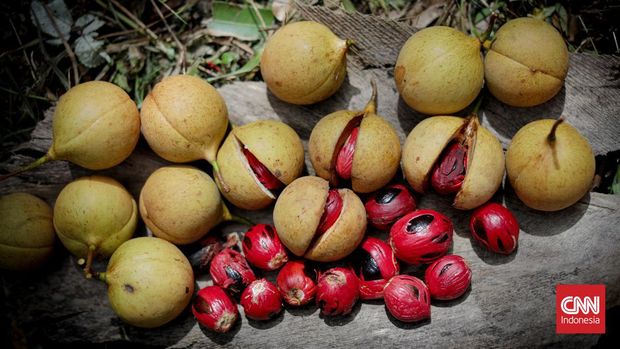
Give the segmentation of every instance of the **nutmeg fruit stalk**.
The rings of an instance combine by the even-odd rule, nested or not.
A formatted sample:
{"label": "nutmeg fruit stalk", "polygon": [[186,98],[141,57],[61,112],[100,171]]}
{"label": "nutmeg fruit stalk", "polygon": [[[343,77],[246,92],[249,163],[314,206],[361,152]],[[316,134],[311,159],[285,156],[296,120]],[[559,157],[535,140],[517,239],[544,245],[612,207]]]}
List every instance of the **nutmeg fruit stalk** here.
{"label": "nutmeg fruit stalk", "polygon": [[238,252],[230,248],[225,248],[212,259],[209,271],[214,283],[228,291],[234,293],[239,293],[245,289],[250,283],[256,279],[254,273],[243,256]]}
{"label": "nutmeg fruit stalk", "polygon": [[273,120],[261,120],[233,128],[222,145],[217,156],[221,177],[216,177],[216,181],[227,200],[237,207],[249,210],[255,210],[263,208],[272,203],[281,189],[300,176],[304,165],[304,152],[301,140],[295,131],[289,126],[279,121]]}
{"label": "nutmeg fruit stalk", "polygon": [[43,200],[33,195],[25,193],[14,193],[0,196],[0,269],[19,271],[28,271],[41,267],[52,256],[56,234],[55,235],[52,219],[52,208]]}
{"label": "nutmeg fruit stalk", "polygon": [[274,317],[282,311],[282,299],[279,291],[274,284],[265,279],[258,279],[249,284],[246,289],[242,292],[240,303],[243,307],[246,316],[251,319],[256,320],[268,320]]}
{"label": "nutmeg fruit stalk", "polygon": [[447,253],[452,243],[454,229],[451,220],[444,215],[436,211],[435,210],[418,210],[404,216],[393,225],[390,231],[389,242],[397,258],[407,263],[415,265],[429,263],[439,258]]}
{"label": "nutmeg fruit stalk", "polygon": [[366,200],[365,207],[368,220],[371,225],[376,228],[382,230],[386,230],[397,220],[406,214],[415,210],[416,206],[415,199],[406,186],[399,184],[392,184],[374,193]]}
{"label": "nutmeg fruit stalk", "polygon": [[150,147],[161,157],[169,161],[177,163],[184,163],[201,159],[205,159],[212,165],[215,178],[219,177],[219,168],[216,158],[216,154],[228,127],[228,111],[224,100],[215,88],[199,77],[188,75],[177,75],[165,78],[156,84],[144,100],[140,114],[142,125],[142,132]]}
{"label": "nutmeg fruit stalk", "polygon": [[557,120],[546,119],[533,121],[521,128],[514,136],[506,154],[506,162],[507,176],[518,197],[528,207],[543,211],[556,211],[569,207],[581,199],[590,189],[593,182],[595,170],[595,159],[590,143],[573,127],[561,118]]}
{"label": "nutmeg fruit stalk", "polygon": [[[458,209],[467,210],[477,207],[488,201],[500,186],[503,178],[505,161],[502,147],[496,136],[480,125],[478,118],[475,112],[466,119],[452,116],[437,116],[428,118],[420,122],[409,134],[403,147],[402,166],[405,177],[408,182],[416,192],[425,193],[431,186],[437,193],[446,195],[454,194],[453,206]],[[475,109],[479,108],[480,98]]]}
{"label": "nutmeg fruit stalk", "polygon": [[313,300],[317,290],[317,286],[315,280],[315,272],[307,266],[303,260],[293,260],[286,263],[279,273],[276,280],[278,288],[284,301],[288,304],[294,306],[299,306],[307,304]]}
{"label": "nutmeg fruit stalk", "polygon": [[500,204],[494,203],[487,203],[474,211],[471,216],[470,221],[470,228],[473,238],[487,249],[496,253],[509,254],[516,250],[518,242],[519,232],[519,226],[518,222],[510,210]]}
{"label": "nutmeg fruit stalk", "polygon": [[351,312],[359,297],[359,286],[358,278],[352,270],[347,268],[338,267],[332,268],[322,273],[319,273],[317,288],[316,301],[323,315],[331,316],[346,315]]}
{"label": "nutmeg fruit stalk", "polygon": [[283,191],[276,202],[273,212],[273,219],[276,230],[282,242],[293,254],[315,261],[328,262],[338,260],[345,257],[355,250],[363,238],[367,224],[365,210],[361,201],[354,192],[348,189],[330,189],[327,181],[321,178],[312,176],[305,176],[297,179],[287,186]]}
{"label": "nutmeg fruit stalk", "polygon": [[127,190],[118,182],[112,178],[100,176],[89,176],[77,179],[68,184],[63,188],[58,196],[54,207],[53,218],[53,223],[58,236],[64,246],[84,264],[84,272],[87,279],[92,277],[91,265],[95,255],[109,257],[119,246],[132,237],[137,225],[138,208],[136,202]]}
{"label": "nutmeg fruit stalk", "polygon": [[431,315],[431,311],[430,304],[431,300],[427,286],[419,279],[415,277],[407,275],[396,275],[387,284],[384,291],[384,298],[386,306],[391,315],[397,319],[404,322],[418,322],[426,319],[430,319]]}
{"label": "nutmeg fruit stalk", "polygon": [[333,188],[349,181],[354,192],[367,193],[377,190],[387,184],[393,177],[397,171],[400,159],[400,140],[395,130],[391,124],[376,113],[376,84],[372,82],[373,90],[371,98],[363,111],[342,110],[330,114],[322,118],[315,126],[310,136],[308,145],[310,159],[317,175],[329,181]]}
{"label": "nutmeg fruit stalk", "polygon": [[147,179],[141,191],[139,201],[140,214],[150,231],[156,236],[177,244],[187,244],[197,241],[205,235],[215,226],[224,221],[241,220],[237,217],[232,216],[222,200],[216,184],[208,174],[193,167],[185,166],[166,166],[156,170]]}
{"label": "nutmeg fruit stalk", "polygon": [[361,300],[378,299],[383,298],[384,287],[391,278],[399,273],[399,264],[389,244],[379,239],[372,237],[367,237],[356,251],[354,257],[356,269],[359,273],[359,289]]}
{"label": "nutmeg fruit stalk", "polygon": [[123,89],[111,83],[102,81],[91,81],[74,86],[61,96],[54,112],[52,123],[53,138],[51,147],[45,155],[20,170],[0,177],[0,181],[37,167],[52,160],[66,160],[85,168],[93,170],[107,169],[117,165],[126,159],[134,149],[138,141],[140,133],[140,118],[136,104]]}
{"label": "nutmeg fruit stalk", "polygon": [[278,269],[288,261],[288,256],[284,246],[280,241],[273,226],[266,224],[258,224],[253,226],[245,233],[242,244],[243,252],[248,262],[254,266],[264,270],[272,271]]}
{"label": "nutmeg fruit stalk", "polygon": [[429,291],[432,298],[439,300],[453,300],[462,296],[470,286],[471,282],[472,273],[470,268],[463,258],[457,255],[447,255],[434,262],[426,269],[424,278]]}
{"label": "nutmeg fruit stalk", "polygon": [[238,310],[235,301],[228,295],[224,289],[218,286],[208,286],[198,291],[193,301],[192,306],[192,313],[199,323],[212,331],[220,333],[227,333],[238,319]]}
{"label": "nutmeg fruit stalk", "polygon": [[261,57],[260,66],[261,74],[270,91],[278,98],[289,103],[303,105],[312,104],[323,100],[334,94],[341,87],[346,75],[346,56],[350,42],[339,38],[325,25],[311,21],[302,21],[285,25],[279,29],[275,33],[267,42]]}

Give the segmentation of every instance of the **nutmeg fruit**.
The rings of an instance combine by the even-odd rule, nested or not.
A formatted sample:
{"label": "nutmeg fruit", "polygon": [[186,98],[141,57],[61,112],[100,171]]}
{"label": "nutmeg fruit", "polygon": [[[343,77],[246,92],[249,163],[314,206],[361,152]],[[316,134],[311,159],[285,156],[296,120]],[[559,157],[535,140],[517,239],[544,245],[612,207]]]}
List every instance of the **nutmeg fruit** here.
{"label": "nutmeg fruit", "polygon": [[480,206],[491,198],[501,184],[504,172],[504,155],[502,147],[496,136],[480,125],[477,116],[473,115],[467,119],[451,116],[437,116],[428,118],[420,122],[411,132],[408,136],[403,147],[402,166],[405,177],[414,190],[420,193],[425,193],[431,186],[441,194],[455,194],[453,205],[456,209],[467,210]]}
{"label": "nutmeg fruit", "polygon": [[358,196],[352,191],[348,189],[334,189],[330,191],[328,182],[320,177],[306,176],[297,179],[286,187],[276,202],[273,213],[273,221],[280,239],[293,254],[315,261],[326,262],[335,261],[345,257],[354,251],[364,237],[367,222],[364,206]]}
{"label": "nutmeg fruit", "polygon": [[373,91],[370,100],[363,111],[342,110],[330,114],[322,118],[315,126],[310,136],[308,145],[310,159],[317,175],[329,181],[332,186],[337,186],[344,182],[350,181],[352,189],[359,193],[367,193],[377,190],[385,185],[394,177],[399,165],[401,148],[399,138],[393,126],[387,121],[376,113],[376,86],[373,82]]}
{"label": "nutmeg fruit", "polygon": [[229,134],[218,152],[217,158],[220,168],[220,177],[216,177],[216,182],[220,188],[223,195],[235,206],[249,210],[255,210],[263,208],[272,203],[280,189],[294,180],[301,174],[304,164],[304,152],[301,140],[295,131],[289,126],[279,121],[273,120],[260,120],[241,126],[235,127]]}
{"label": "nutmeg fruit", "polygon": [[289,103],[303,105],[312,104],[323,100],[334,94],[342,84],[346,75],[346,55],[349,45],[346,40],[339,39],[326,25],[311,21],[302,21],[285,25],[279,29],[275,33],[267,42],[261,57],[260,68],[261,74],[270,91],[278,98]]}

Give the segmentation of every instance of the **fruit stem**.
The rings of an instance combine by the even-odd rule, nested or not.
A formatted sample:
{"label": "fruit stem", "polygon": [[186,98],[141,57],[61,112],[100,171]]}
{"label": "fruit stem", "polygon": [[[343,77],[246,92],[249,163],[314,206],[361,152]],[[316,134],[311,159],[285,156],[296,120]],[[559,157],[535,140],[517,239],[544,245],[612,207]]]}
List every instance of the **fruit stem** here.
{"label": "fruit stem", "polygon": [[99,272],[95,274],[96,278],[100,281],[107,283],[106,276],[106,272]]}
{"label": "fruit stem", "polygon": [[227,206],[223,203],[222,202],[223,212],[223,220],[226,221],[230,221],[238,223],[244,225],[252,226],[254,223],[248,219],[247,219],[243,217],[231,214],[231,213]]}
{"label": "fruit stem", "polygon": [[4,175],[0,176],[0,182],[24,172],[31,170],[39,166],[44,164],[49,161],[54,159],[53,158],[48,151],[48,153],[33,162],[22,168],[14,172]]}
{"label": "fruit stem", "polygon": [[482,36],[478,38],[483,47],[487,48],[488,45],[490,49],[490,45],[486,44],[485,43],[492,32],[494,27],[494,25],[498,16],[498,12],[494,11],[490,14],[489,24],[486,30],[482,35]]}
{"label": "fruit stem", "polygon": [[476,115],[476,117],[481,106],[485,96],[484,91],[482,91],[475,102],[473,108],[471,112],[472,115]]}
{"label": "fruit stem", "polygon": [[93,259],[96,248],[94,245],[89,245],[89,249],[87,254],[86,263],[84,269],[83,269],[85,277],[89,279],[93,277],[93,273],[91,268],[92,266]]}
{"label": "fruit stem", "polygon": [[377,87],[374,79],[373,78],[370,82],[372,87],[372,91],[370,99],[364,109],[364,115],[372,114],[376,114]]}
{"label": "fruit stem", "polygon": [[548,142],[550,143],[554,143],[556,139],[556,131],[559,126],[563,121],[564,123],[564,118],[562,115],[561,117],[557,119],[553,125],[549,134],[547,137]]}
{"label": "fruit stem", "polygon": [[214,176],[217,178],[217,183],[219,184],[222,191],[227,193],[230,192],[230,188],[224,181],[220,171],[216,160],[208,160],[212,167]]}
{"label": "fruit stem", "polygon": [[353,40],[351,39],[346,39],[345,41],[347,49],[348,48],[355,45],[357,43]]}

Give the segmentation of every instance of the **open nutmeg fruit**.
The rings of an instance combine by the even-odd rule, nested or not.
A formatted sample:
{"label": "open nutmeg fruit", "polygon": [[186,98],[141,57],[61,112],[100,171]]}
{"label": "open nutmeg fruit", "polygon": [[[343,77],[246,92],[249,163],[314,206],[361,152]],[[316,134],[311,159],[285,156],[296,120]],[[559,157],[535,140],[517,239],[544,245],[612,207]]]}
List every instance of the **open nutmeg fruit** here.
{"label": "open nutmeg fruit", "polygon": [[402,166],[405,177],[414,190],[420,193],[427,192],[431,186],[438,194],[447,195],[454,195],[453,206],[458,209],[465,210],[476,208],[489,200],[500,186],[503,178],[505,161],[502,147],[498,139],[488,130],[481,126],[477,115],[473,114],[466,119],[452,116],[437,116],[428,118],[420,122],[409,134],[403,147]]}
{"label": "open nutmeg fruit", "polygon": [[273,221],[280,239],[293,254],[315,261],[326,262],[336,261],[345,257],[354,251],[364,237],[367,221],[363,203],[355,193],[348,189],[330,189],[327,181],[319,177],[311,176],[298,178],[286,187],[276,201],[273,213]]}

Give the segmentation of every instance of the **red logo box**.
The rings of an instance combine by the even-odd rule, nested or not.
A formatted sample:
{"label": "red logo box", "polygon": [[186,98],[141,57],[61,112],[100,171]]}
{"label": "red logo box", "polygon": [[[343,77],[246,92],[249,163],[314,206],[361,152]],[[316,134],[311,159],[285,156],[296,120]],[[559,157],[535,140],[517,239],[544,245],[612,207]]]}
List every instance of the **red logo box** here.
{"label": "red logo box", "polygon": [[605,285],[556,285],[556,333],[561,334],[601,334],[605,333]]}

